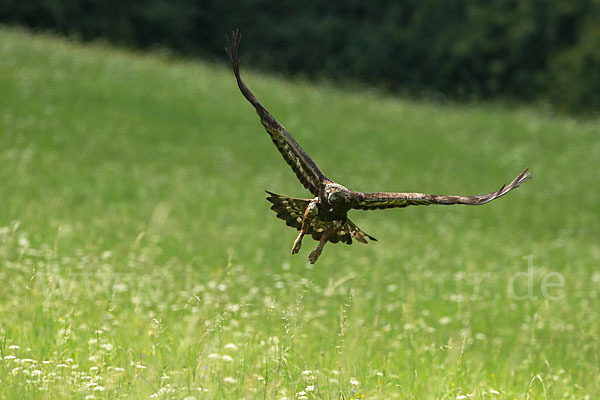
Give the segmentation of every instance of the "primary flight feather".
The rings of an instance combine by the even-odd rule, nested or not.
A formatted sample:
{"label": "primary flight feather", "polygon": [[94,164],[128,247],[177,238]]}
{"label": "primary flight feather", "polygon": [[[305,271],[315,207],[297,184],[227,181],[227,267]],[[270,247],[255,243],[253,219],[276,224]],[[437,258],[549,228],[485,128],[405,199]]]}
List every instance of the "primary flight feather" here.
{"label": "primary flight feather", "polygon": [[292,254],[297,253],[300,249],[303,237],[308,234],[319,243],[316,249],[309,254],[309,263],[315,263],[327,242],[336,243],[340,241],[350,245],[353,239],[366,244],[368,239],[377,240],[356,226],[347,216],[348,211],[352,209],[368,210],[406,207],[412,205],[428,205],[433,204],[450,205],[454,204],[481,205],[497,199],[531,178],[530,172],[526,169],[507,185],[503,185],[499,190],[488,194],[472,196],[437,195],[431,194],[382,192],[366,193],[350,190],[326,177],[315,163],[289,133],[262,105],[247,87],[241,78],[239,68],[238,49],[241,37],[238,31],[234,31],[226,49],[232,64],[234,73],[239,88],[244,97],[253,105],[265,129],[284,158],[304,186],[314,197],[310,199],[291,198],[268,192],[267,200],[272,203],[271,209],[276,212],[278,217],[286,221],[287,225],[296,228],[299,232],[292,248]]}

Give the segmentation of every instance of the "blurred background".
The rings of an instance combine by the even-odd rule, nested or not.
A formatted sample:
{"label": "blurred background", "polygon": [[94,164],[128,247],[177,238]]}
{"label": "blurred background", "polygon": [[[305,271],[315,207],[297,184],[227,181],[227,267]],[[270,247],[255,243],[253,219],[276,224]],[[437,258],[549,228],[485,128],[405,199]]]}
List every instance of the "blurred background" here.
{"label": "blurred background", "polygon": [[245,65],[285,74],[318,79],[373,85],[382,89],[414,96],[438,99],[469,100],[495,99],[541,103],[562,111],[586,114],[600,110],[600,0],[408,0],[395,2],[350,0],[341,2],[326,1],[214,0],[136,0],[123,2],[115,0],[1,0],[0,5],[0,22],[27,26],[39,30],[58,32],[84,40],[104,39],[127,47],[168,50],[175,54],[223,61],[224,34],[238,27],[245,37],[243,56]]}
{"label": "blurred background", "polygon": [[[600,157],[600,122],[587,116],[600,110],[600,0],[409,0],[398,2],[365,1],[189,0],[0,0],[0,399],[77,398],[350,399],[484,399],[600,399],[600,183],[596,166]],[[242,33],[242,76],[263,104],[284,124],[327,176],[355,190],[467,194],[491,193],[529,166],[535,179],[493,204],[481,207],[418,207],[369,213],[353,212],[350,219],[380,241],[366,245],[328,245],[315,267],[306,261],[316,242],[306,239],[300,255],[289,254],[297,233],[274,216],[264,190],[300,198],[308,195],[268,138],[250,104],[240,95],[224,51],[225,35],[238,27]]]}

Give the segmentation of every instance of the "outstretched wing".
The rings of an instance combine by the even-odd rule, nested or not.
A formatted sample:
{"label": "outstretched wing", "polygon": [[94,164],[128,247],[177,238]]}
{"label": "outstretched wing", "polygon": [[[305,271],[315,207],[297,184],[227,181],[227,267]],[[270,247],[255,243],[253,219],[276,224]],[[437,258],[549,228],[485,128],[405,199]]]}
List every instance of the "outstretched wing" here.
{"label": "outstretched wing", "polygon": [[400,208],[412,205],[426,205],[435,204],[450,205],[455,204],[478,205],[487,203],[504,195],[524,182],[531,179],[531,173],[526,169],[510,183],[501,187],[498,191],[483,195],[473,196],[464,196],[438,195],[419,193],[387,193],[383,192],[373,193],[358,193],[353,208],[367,210],[391,208]]}
{"label": "outstretched wing", "polygon": [[235,76],[240,90],[246,99],[255,107],[256,111],[260,118],[263,125],[285,160],[291,167],[300,181],[314,196],[318,196],[322,183],[330,180],[322,173],[314,162],[280,123],[265,109],[248,88],[240,77],[239,68],[239,61],[237,53],[241,37],[237,30],[232,33],[232,39],[227,38],[228,44],[226,50],[232,63]]}

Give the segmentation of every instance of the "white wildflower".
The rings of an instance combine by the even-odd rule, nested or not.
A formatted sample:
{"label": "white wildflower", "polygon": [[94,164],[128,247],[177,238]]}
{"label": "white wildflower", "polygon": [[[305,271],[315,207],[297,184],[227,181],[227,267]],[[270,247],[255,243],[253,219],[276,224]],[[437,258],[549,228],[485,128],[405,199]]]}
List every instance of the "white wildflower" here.
{"label": "white wildflower", "polygon": [[240,309],[240,305],[238,304],[232,304],[227,307],[228,311],[230,311],[234,313],[238,312]]}
{"label": "white wildflower", "polygon": [[38,376],[42,374],[42,371],[40,370],[35,369],[37,370],[32,370],[31,373],[32,376]]}
{"label": "white wildflower", "polygon": [[97,386],[92,390],[96,391],[100,391],[101,392],[105,390],[105,387],[101,386]]}
{"label": "white wildflower", "polygon": [[236,379],[232,377],[225,377],[224,380],[225,383],[233,384],[236,383]]}
{"label": "white wildflower", "polygon": [[496,390],[492,389],[491,390],[490,388],[489,393],[494,394],[499,394],[501,393]]}
{"label": "white wildflower", "polygon": [[224,355],[223,354],[222,359],[227,362],[231,362],[233,361],[233,357],[232,357],[228,355]]}
{"label": "white wildflower", "polygon": [[19,350],[20,348],[20,346],[16,345],[10,345],[8,348],[8,349],[13,350]]}
{"label": "white wildflower", "polygon": [[312,392],[316,390],[316,385],[308,385],[305,389],[306,392]]}
{"label": "white wildflower", "polygon": [[12,355],[8,355],[4,357],[4,360],[11,360],[16,359],[16,356]]}
{"label": "white wildflower", "polygon": [[126,283],[122,282],[119,282],[114,284],[113,289],[116,293],[120,293],[125,292],[128,290],[128,286]]}
{"label": "white wildflower", "polygon": [[208,356],[209,359],[217,359],[222,357],[219,354],[215,353],[210,353]]}
{"label": "white wildflower", "polygon": [[441,319],[440,317],[439,323],[442,325],[446,325],[450,323],[451,322],[451,318],[449,317],[442,317]]}
{"label": "white wildflower", "polygon": [[304,370],[303,372],[302,370],[302,375],[304,376],[308,376],[312,374],[312,371],[310,370]]}
{"label": "white wildflower", "polygon": [[145,366],[141,364],[136,364],[136,368],[139,369],[146,369],[146,366]]}
{"label": "white wildflower", "polygon": [[349,382],[352,386],[359,386],[360,384],[360,382],[354,378],[351,378]]}
{"label": "white wildflower", "polygon": [[229,343],[227,344],[226,344],[224,348],[228,350],[237,350],[237,346],[233,343]]}
{"label": "white wildflower", "polygon": [[158,391],[150,396],[152,398],[159,398],[168,393],[172,393],[176,392],[176,389],[172,387],[173,386],[167,384],[159,389]]}

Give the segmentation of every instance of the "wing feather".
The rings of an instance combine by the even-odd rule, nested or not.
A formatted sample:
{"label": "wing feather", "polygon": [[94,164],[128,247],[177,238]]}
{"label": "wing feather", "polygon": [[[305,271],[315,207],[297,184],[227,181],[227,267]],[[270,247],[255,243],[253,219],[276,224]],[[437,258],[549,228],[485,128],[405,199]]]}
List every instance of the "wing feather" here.
{"label": "wing feather", "polygon": [[531,179],[531,174],[527,168],[507,185],[503,185],[499,190],[488,194],[473,196],[438,195],[419,193],[394,193],[388,192],[366,193],[359,193],[353,208],[365,210],[392,208],[401,208],[413,205],[427,205],[434,204],[451,205],[455,204],[476,205],[484,204],[496,199],[504,195],[524,182]]}
{"label": "wing feather", "polygon": [[287,163],[288,163],[300,181],[314,196],[318,196],[323,182],[330,181],[319,169],[315,163],[288,132],[262,105],[247,87],[241,78],[239,70],[239,60],[237,54],[238,47],[241,39],[241,35],[237,30],[232,33],[232,39],[227,38],[228,44],[226,50],[232,63],[234,73],[240,90],[244,96],[254,107],[260,118],[262,124]]}

